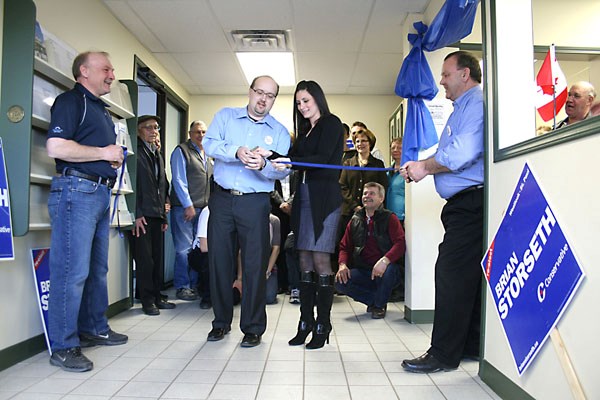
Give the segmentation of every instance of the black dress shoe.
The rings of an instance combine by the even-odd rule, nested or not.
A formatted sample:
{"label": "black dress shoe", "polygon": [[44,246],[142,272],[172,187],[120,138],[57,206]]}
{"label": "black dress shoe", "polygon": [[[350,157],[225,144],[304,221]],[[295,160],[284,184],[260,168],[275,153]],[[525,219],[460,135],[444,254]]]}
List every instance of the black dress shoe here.
{"label": "black dress shoe", "polygon": [[203,298],[200,303],[199,305],[200,309],[210,309],[212,306],[211,300],[207,299],[206,300]]}
{"label": "black dress shoe", "polygon": [[258,346],[261,342],[261,336],[256,334],[248,333],[246,333],[241,343],[241,347],[253,347]]}
{"label": "black dress shoe", "polygon": [[402,367],[409,372],[420,373],[431,373],[441,371],[448,371],[456,369],[458,367],[452,367],[448,365],[444,364],[438,360],[432,355],[428,353],[426,353],[421,356],[417,358],[409,360],[404,360],[402,363]]}
{"label": "black dress shoe", "polygon": [[151,316],[155,316],[160,314],[160,311],[158,307],[154,304],[148,304],[150,305],[142,306],[142,308],[143,312],[147,315]]}
{"label": "black dress shoe", "polygon": [[155,304],[158,309],[174,309],[176,306],[176,304],[162,300],[158,301]]}
{"label": "black dress shoe", "polygon": [[381,319],[385,318],[386,312],[386,308],[381,308],[373,306],[372,308],[371,306],[371,315],[372,319]]}
{"label": "black dress shoe", "polygon": [[223,339],[225,334],[227,334],[230,330],[229,326],[228,328],[213,328],[209,333],[207,339],[207,341],[219,341]]}
{"label": "black dress shoe", "polygon": [[160,295],[159,295],[161,299],[161,300],[166,301],[167,301],[168,297],[169,297],[168,295],[164,293],[160,293]]}

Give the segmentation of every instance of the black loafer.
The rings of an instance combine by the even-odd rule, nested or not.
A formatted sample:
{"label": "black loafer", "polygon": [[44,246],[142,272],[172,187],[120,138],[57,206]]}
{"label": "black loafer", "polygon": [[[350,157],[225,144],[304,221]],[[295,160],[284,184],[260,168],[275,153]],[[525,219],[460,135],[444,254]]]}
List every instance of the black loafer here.
{"label": "black loafer", "polygon": [[417,358],[409,360],[404,360],[402,363],[402,367],[409,372],[420,373],[431,373],[441,371],[448,371],[456,369],[458,367],[452,367],[443,363],[438,360],[432,355],[428,353],[426,353],[421,356]]}
{"label": "black loafer", "polygon": [[213,328],[209,333],[207,337],[207,341],[219,341],[223,339],[226,333],[227,334],[230,330],[230,328]]}
{"label": "black loafer", "polygon": [[258,346],[261,342],[261,336],[256,334],[248,333],[246,333],[241,343],[241,347],[253,347]]}
{"label": "black loafer", "polygon": [[142,307],[142,311],[147,315],[151,316],[155,316],[160,314],[159,308],[154,304],[149,304],[151,305],[143,306]]}
{"label": "black loafer", "polygon": [[386,312],[386,308],[381,308],[373,306],[372,308],[371,306],[371,315],[372,319],[381,319],[385,318]]}
{"label": "black loafer", "polygon": [[210,309],[212,306],[212,304],[210,300],[206,300],[203,298],[200,303],[199,305],[200,309]]}
{"label": "black loafer", "polygon": [[158,309],[174,309],[176,306],[176,304],[162,300],[155,303],[155,304]]}

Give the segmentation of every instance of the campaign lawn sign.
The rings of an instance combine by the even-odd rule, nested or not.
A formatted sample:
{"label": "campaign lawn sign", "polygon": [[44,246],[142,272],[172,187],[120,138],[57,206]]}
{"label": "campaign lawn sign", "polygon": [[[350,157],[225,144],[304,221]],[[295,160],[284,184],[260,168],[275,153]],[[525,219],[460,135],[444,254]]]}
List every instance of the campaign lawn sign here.
{"label": "campaign lawn sign", "polygon": [[12,231],[11,217],[9,193],[5,161],[2,140],[0,137],[0,260],[14,260],[14,245]]}
{"label": "campaign lawn sign", "polygon": [[482,261],[482,267],[514,359],[515,365],[520,377],[532,362],[570,302],[584,277],[584,273],[575,256],[572,246],[567,240],[554,213],[548,203],[528,164],[526,162],[502,222]]}
{"label": "campaign lawn sign", "polygon": [[32,249],[31,252],[32,259],[33,275],[37,293],[39,309],[48,349],[51,355],[51,347],[47,329],[48,323],[48,305],[50,286],[50,279],[49,256],[50,249],[46,248],[39,249]]}

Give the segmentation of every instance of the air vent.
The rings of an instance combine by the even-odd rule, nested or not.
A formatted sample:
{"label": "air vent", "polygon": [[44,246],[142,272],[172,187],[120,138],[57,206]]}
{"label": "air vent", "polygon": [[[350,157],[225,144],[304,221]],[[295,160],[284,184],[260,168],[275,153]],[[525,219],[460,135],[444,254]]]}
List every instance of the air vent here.
{"label": "air vent", "polygon": [[269,52],[290,51],[290,48],[288,38],[289,31],[281,30],[236,30],[231,32],[232,43],[235,52],[260,52],[264,51]]}

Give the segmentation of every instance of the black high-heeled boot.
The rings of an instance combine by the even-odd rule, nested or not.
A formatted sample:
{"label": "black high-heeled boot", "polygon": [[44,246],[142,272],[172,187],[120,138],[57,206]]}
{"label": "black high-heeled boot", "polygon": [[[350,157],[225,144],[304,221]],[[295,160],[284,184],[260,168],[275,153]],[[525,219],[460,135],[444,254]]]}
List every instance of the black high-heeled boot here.
{"label": "black high-heeled boot", "polygon": [[289,345],[294,346],[301,345],[305,343],[307,337],[312,331],[315,324],[314,311],[314,302],[316,285],[313,279],[313,271],[303,271],[301,274],[301,279],[299,283],[300,296],[300,320],[298,324],[298,330],[296,336],[289,341]]}
{"label": "black high-heeled boot", "polygon": [[310,342],[306,344],[306,349],[315,349],[322,348],[326,342],[329,343],[329,336],[332,329],[330,315],[333,301],[334,289],[333,285],[334,277],[333,275],[319,275],[317,287],[317,315],[316,324],[313,330],[313,334]]}

